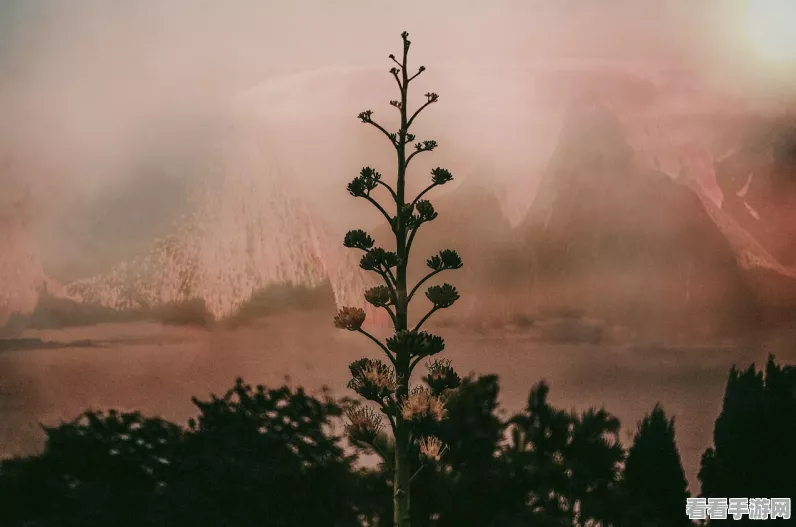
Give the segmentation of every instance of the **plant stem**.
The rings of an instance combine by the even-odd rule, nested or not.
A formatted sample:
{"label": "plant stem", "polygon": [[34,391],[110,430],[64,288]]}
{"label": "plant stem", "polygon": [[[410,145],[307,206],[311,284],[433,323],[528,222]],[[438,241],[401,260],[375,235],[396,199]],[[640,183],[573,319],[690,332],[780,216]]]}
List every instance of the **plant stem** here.
{"label": "plant stem", "polygon": [[[405,32],[403,37],[403,57],[401,71],[402,78],[401,89],[401,124],[397,152],[398,157],[396,199],[397,215],[395,234],[398,257],[398,265],[396,271],[396,317],[395,328],[396,332],[407,330],[408,318],[408,300],[406,275],[407,265],[407,256],[406,251],[407,235],[405,221],[402,212],[405,202],[406,150],[408,121],[406,112],[408,87],[407,60],[409,45]],[[394,527],[410,527],[410,480],[408,456],[409,446],[407,425],[399,413],[396,419],[394,493]],[[396,358],[396,371],[400,384],[396,393],[399,402],[409,393],[409,366],[410,358],[407,351],[399,352]]]}

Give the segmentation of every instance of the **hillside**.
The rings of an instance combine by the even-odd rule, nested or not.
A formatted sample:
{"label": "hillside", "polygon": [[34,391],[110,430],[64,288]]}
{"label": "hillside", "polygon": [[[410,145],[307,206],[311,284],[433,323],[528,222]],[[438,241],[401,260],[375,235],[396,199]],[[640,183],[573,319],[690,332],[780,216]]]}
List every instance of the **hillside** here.
{"label": "hillside", "polygon": [[626,323],[634,327],[667,328],[674,332],[695,333],[735,330],[758,321],[757,301],[744,278],[731,245],[707,213],[698,196],[687,186],[639,164],[633,150],[627,143],[624,130],[614,114],[598,105],[585,102],[571,111],[559,144],[542,181],[528,217],[520,228],[529,273],[528,293],[537,305],[581,309],[598,318]]}

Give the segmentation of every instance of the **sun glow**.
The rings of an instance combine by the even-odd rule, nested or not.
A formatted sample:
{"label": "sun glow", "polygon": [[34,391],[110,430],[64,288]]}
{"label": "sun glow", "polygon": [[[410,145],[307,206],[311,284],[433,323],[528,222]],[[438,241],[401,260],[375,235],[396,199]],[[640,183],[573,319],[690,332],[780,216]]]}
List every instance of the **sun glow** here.
{"label": "sun glow", "polygon": [[796,61],[796,0],[747,0],[747,15],[749,36],[753,44],[761,55],[768,60],[779,62],[787,62]]}

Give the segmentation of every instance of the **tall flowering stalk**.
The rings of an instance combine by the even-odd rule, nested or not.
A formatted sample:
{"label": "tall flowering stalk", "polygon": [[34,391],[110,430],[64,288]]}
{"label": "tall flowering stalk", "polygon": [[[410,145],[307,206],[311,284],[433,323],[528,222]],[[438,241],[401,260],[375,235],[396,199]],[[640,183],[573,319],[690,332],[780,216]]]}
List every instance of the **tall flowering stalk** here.
{"label": "tall flowering stalk", "polygon": [[[433,140],[423,140],[411,145],[416,138],[410,131],[419,113],[440,99],[436,93],[426,93],[426,101],[411,114],[407,110],[407,97],[410,84],[426,69],[422,65],[412,77],[408,75],[408,53],[411,43],[404,31],[402,59],[388,56],[397,65],[390,70],[400,91],[400,100],[389,101],[400,113],[400,128],[393,134],[373,120],[371,109],[358,114],[360,122],[373,126],[389,140],[397,154],[397,180],[394,187],[383,180],[381,174],[367,166],[346,188],[351,195],[369,201],[389,224],[395,239],[395,252],[376,246],[373,238],[363,230],[349,230],[344,239],[344,246],[364,251],[359,267],[379,275],[384,283],[365,292],[365,300],[372,305],[386,310],[394,326],[394,335],[383,342],[361,328],[367,316],[361,308],[343,307],[334,319],[335,327],[364,334],[376,344],[387,358],[387,362],[366,358],[356,361],[349,366],[352,376],[349,387],[362,397],[377,404],[379,410],[361,406],[349,412],[348,435],[356,444],[365,445],[384,456],[375,441],[385,427],[385,417],[394,438],[394,468],[393,483],[395,527],[410,527],[410,486],[411,482],[410,455],[417,450],[426,460],[439,460],[446,447],[428,431],[445,416],[445,397],[460,384],[460,379],[447,360],[426,360],[426,385],[409,386],[413,371],[420,362],[442,352],[445,346],[443,338],[421,330],[422,326],[436,311],[450,307],[460,298],[456,288],[448,284],[429,286],[425,294],[432,306],[413,327],[409,326],[409,306],[417,291],[431,278],[442,272],[462,268],[462,260],[454,250],[443,250],[426,261],[430,271],[411,289],[407,282],[407,267],[413,242],[420,227],[439,216],[431,203],[423,198],[429,191],[452,180],[451,172],[443,168],[432,169],[430,184],[414,198],[407,198],[405,188],[407,169],[415,156],[434,150],[438,144]],[[372,196],[379,187],[391,197],[391,204],[385,207]]]}

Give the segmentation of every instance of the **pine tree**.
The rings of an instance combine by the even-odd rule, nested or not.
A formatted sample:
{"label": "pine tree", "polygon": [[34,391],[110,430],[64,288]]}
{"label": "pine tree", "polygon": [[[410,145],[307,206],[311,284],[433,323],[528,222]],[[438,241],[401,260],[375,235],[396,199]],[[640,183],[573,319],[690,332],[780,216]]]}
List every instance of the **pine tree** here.
{"label": "pine tree", "polygon": [[[733,366],[730,372],[725,392],[722,410],[715,422],[713,446],[705,451],[702,457],[699,475],[702,497],[786,498],[796,496],[796,416],[796,365],[778,365],[771,355],[764,369],[758,371],[754,364],[742,371]],[[752,525],[757,520],[745,517],[735,525]]]}
{"label": "pine tree", "polygon": [[627,512],[624,525],[637,527],[646,526],[674,527],[679,525],[687,526],[692,524],[683,511],[689,495],[685,475],[675,441],[674,418],[668,419],[661,405],[656,405],[654,409],[640,422],[626,461],[622,487]]}
{"label": "pine tree", "polygon": [[[346,188],[352,196],[368,200],[390,224],[395,243],[395,251],[376,246],[373,238],[363,230],[352,230],[345,235],[344,246],[365,252],[360,261],[360,268],[378,274],[384,283],[365,292],[365,300],[373,306],[385,309],[393,323],[394,335],[383,342],[361,328],[367,315],[362,308],[342,307],[334,320],[336,328],[363,333],[380,348],[389,362],[367,358],[360,359],[349,366],[352,378],[348,386],[362,397],[378,405],[380,412],[368,406],[359,406],[348,411],[347,433],[355,444],[369,446],[386,458],[387,449],[381,448],[379,438],[384,425],[382,415],[386,416],[393,438],[393,519],[395,527],[408,527],[411,522],[410,505],[411,457],[418,449],[425,458],[437,461],[446,448],[431,432],[446,413],[445,400],[448,393],[459,385],[460,379],[447,360],[427,360],[426,386],[409,386],[413,371],[420,362],[443,351],[446,344],[442,338],[420,329],[436,311],[452,306],[460,298],[456,288],[449,284],[430,286],[425,293],[432,306],[413,328],[409,323],[409,305],[415,294],[426,281],[440,273],[462,267],[461,257],[453,250],[443,250],[426,260],[430,272],[410,289],[407,278],[407,266],[413,241],[421,226],[436,219],[437,213],[431,203],[423,198],[429,191],[452,180],[451,172],[441,167],[431,170],[431,183],[412,200],[406,197],[407,168],[415,156],[436,149],[437,143],[433,139],[414,143],[414,151],[407,155],[416,136],[409,131],[420,113],[440,98],[436,93],[426,93],[426,101],[410,115],[407,109],[409,85],[426,69],[422,65],[412,77],[408,73],[408,54],[411,43],[407,32],[402,32],[403,50],[401,60],[388,56],[397,65],[390,70],[400,90],[400,100],[389,101],[400,113],[400,128],[393,134],[372,119],[373,111],[368,110],[357,115],[362,123],[373,126],[389,140],[397,154],[397,180],[394,188],[383,180],[380,173],[367,166]],[[379,187],[387,192],[395,207],[393,214],[372,196]]]}

